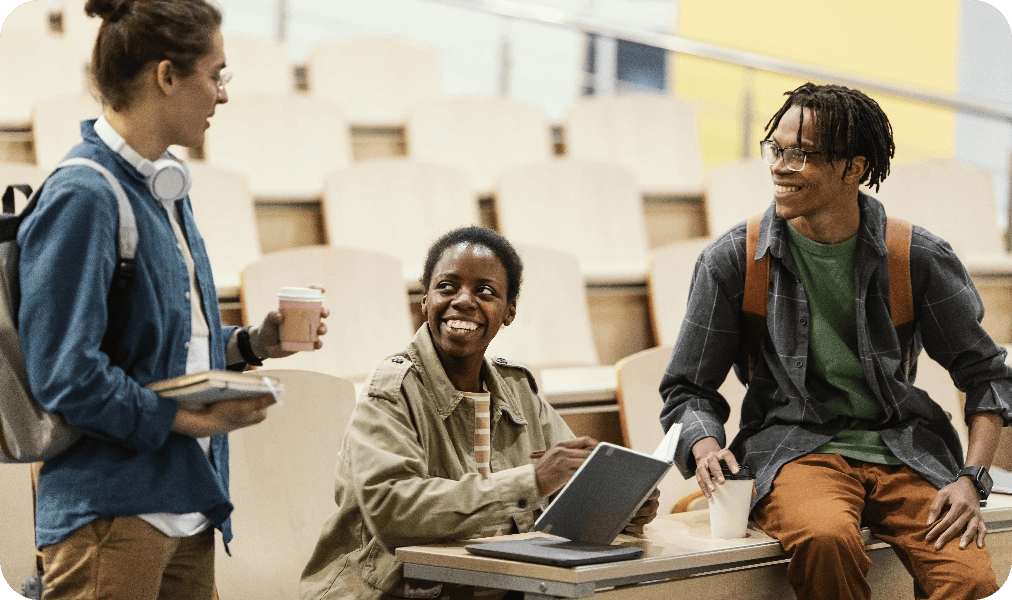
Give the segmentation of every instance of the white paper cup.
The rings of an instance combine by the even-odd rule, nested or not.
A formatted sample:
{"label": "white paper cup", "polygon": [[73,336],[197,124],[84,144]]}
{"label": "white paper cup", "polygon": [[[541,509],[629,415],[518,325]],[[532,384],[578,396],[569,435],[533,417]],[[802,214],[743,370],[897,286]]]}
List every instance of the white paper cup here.
{"label": "white paper cup", "polygon": [[738,474],[733,474],[724,466],[723,474],[725,479],[724,484],[718,484],[709,501],[711,532],[711,538],[728,539],[734,539],[745,538],[754,483],[754,476],[748,467],[740,466]]}
{"label": "white paper cup", "polygon": [[280,328],[280,333],[282,349],[286,351],[310,351],[315,350],[315,343],[318,339],[318,331],[323,299],[322,291],[313,288],[291,287],[283,287],[278,294],[280,312],[285,316]]}

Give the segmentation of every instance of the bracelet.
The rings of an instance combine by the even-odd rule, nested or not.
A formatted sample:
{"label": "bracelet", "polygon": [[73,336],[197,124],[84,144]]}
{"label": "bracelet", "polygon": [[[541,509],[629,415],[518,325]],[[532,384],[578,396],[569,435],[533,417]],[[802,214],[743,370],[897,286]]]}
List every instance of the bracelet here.
{"label": "bracelet", "polygon": [[251,327],[247,326],[239,329],[237,333],[237,347],[242,358],[248,365],[255,366],[263,366],[262,360],[256,356],[252,349],[249,332]]}

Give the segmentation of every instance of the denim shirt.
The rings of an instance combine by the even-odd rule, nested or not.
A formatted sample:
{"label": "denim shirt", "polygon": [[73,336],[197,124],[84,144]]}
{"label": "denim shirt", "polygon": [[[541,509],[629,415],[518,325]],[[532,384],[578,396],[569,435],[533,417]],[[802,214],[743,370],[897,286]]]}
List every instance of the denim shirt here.
{"label": "denim shirt", "polygon": [[[61,416],[84,435],[77,444],[44,464],[39,477],[35,539],[39,547],[57,542],[95,518],[162,512],[178,513],[201,512],[230,540],[227,435],[212,438],[210,461],[193,438],[170,431],[177,412],[175,403],[143,388],[148,383],[184,374],[191,327],[188,271],[165,211],[149,192],[141,174],[98,139],[91,120],[81,123],[83,141],[67,155],[89,158],[107,167],[123,186],[135,214],[139,235],[134,278],[128,294],[129,315],[114,365],[100,347],[108,322],[107,300],[117,259],[118,209],[114,193],[102,175],[85,165],[59,169],[46,183],[36,209],[19,228],[21,301],[18,327],[32,391],[46,409]],[[222,327],[209,260],[187,198],[176,203],[193,260],[210,333],[211,369],[225,369],[225,347],[234,327]]]}
{"label": "denim shirt", "polygon": [[[738,459],[756,472],[757,493],[753,506],[771,490],[774,478],[784,464],[814,451],[846,426],[846,421],[823,404],[807,387],[809,307],[804,287],[788,247],[786,225],[771,204],[762,218],[756,257],[771,252],[767,327],[761,343],[761,357],[742,403],[740,431],[729,447]],[[728,402],[717,392],[732,366],[743,384],[747,370],[747,350],[740,315],[744,288],[746,227],[744,221],[711,243],[697,259],[685,318],[670,361],[659,387],[663,402],[661,421],[666,431],[674,422],[683,424],[674,461],[686,478],[696,471],[691,446],[705,437],[714,437],[723,448],[726,444],[724,426],[729,414]],[[890,317],[887,253],[885,243],[886,212],[880,202],[863,193],[859,194],[860,224],[854,256],[858,353],[873,399],[883,409],[874,427],[895,456],[939,489],[952,482],[965,457],[957,435],[942,408],[924,392],[903,376],[900,343]],[[1012,369],[1005,365],[1005,350],[995,344],[981,326],[983,305],[966,270],[945,241],[915,225],[911,244],[910,263],[915,312],[914,357],[922,350],[949,371],[957,387],[966,393],[964,420],[983,412],[999,414],[1007,426],[1012,418]]]}

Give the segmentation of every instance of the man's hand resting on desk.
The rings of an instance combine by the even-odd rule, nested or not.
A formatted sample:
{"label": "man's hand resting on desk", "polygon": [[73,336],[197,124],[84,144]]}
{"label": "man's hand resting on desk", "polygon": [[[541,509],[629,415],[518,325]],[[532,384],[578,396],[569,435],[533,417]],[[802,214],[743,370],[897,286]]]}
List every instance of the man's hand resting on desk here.
{"label": "man's hand resting on desk", "polygon": [[585,436],[561,442],[542,454],[538,451],[532,453],[532,458],[539,458],[535,466],[535,475],[540,496],[547,497],[562,488],[579,468],[599,442],[588,436]]}

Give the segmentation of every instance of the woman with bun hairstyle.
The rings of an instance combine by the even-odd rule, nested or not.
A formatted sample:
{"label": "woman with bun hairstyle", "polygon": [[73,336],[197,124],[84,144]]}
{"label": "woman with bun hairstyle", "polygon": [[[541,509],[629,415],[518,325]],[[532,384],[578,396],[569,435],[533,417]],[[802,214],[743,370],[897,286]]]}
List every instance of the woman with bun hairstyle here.
{"label": "woman with bun hairstyle", "polygon": [[263,421],[273,396],[220,402],[199,410],[186,410],[144,388],[152,382],[208,369],[240,371],[264,358],[285,356],[279,341],[280,312],[269,313],[257,328],[222,327],[209,261],[187,197],[190,175],[187,165],[167,152],[170,145],[200,147],[214,111],[228,100],[220,11],[204,0],[87,0],[85,12],[102,19],[90,67],[104,115],[81,124],[82,141],[67,156],[87,158],[108,169],[124,190],[136,218],[139,241],[125,303],[122,333],[115,341],[105,340],[112,317],[108,299],[118,260],[119,209],[112,187],[103,175],[87,165],[61,167],[46,181],[37,206],[19,227],[21,303],[18,323],[31,389],[44,406],[83,434],[76,444],[44,464],[38,478],[36,537],[42,556],[44,599],[211,599],[214,594],[214,528],[230,541],[227,432]]}

